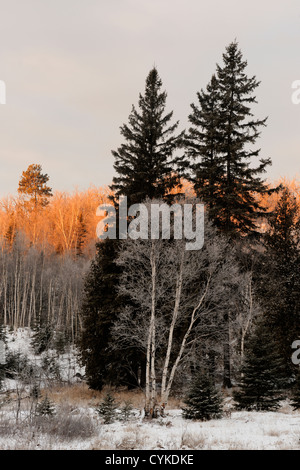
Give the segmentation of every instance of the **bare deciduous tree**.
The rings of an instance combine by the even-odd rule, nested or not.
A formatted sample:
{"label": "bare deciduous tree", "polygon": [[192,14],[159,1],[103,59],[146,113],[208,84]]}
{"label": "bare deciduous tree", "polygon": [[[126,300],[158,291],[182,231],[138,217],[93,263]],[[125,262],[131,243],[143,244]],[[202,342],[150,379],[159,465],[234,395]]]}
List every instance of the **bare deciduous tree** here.
{"label": "bare deciduous tree", "polygon": [[[140,348],[146,355],[145,413],[152,416],[159,403],[163,410],[167,403],[178,367],[195,343],[218,329],[223,330],[222,319],[232,296],[232,286],[239,282],[240,273],[228,247],[228,242],[217,233],[211,226],[207,223],[204,248],[197,251],[186,251],[186,240],[134,240],[128,239],[120,243],[118,263],[123,268],[118,292],[125,299],[130,299],[130,304],[124,301],[124,307],[113,327],[114,347],[123,348],[125,353],[127,347],[132,346]],[[158,380],[160,385],[160,397],[157,396],[157,384]]]}

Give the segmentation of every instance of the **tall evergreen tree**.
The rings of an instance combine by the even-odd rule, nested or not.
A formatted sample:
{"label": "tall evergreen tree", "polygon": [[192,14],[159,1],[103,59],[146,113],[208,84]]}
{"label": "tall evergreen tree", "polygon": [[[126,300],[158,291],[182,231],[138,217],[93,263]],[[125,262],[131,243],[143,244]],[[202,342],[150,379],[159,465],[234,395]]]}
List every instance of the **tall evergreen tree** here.
{"label": "tall evergreen tree", "polygon": [[261,262],[258,266],[257,283],[261,303],[265,311],[265,315],[268,320],[270,334],[275,335],[280,349],[285,358],[286,372],[289,376],[295,371],[291,359],[291,346],[293,341],[300,337],[300,208],[295,197],[288,188],[284,188],[281,193],[272,215],[269,219],[269,229],[265,236],[265,251],[261,258]]}
{"label": "tall evergreen tree", "polygon": [[135,350],[119,351],[109,348],[112,342],[111,331],[112,324],[116,320],[120,307],[121,298],[117,294],[118,281],[120,269],[115,262],[118,241],[107,239],[97,244],[97,252],[85,281],[83,305],[81,309],[82,323],[82,332],[79,344],[82,362],[85,367],[85,373],[88,385],[93,389],[100,390],[106,385],[123,385],[131,387],[138,385],[138,371],[140,358]]}
{"label": "tall evergreen tree", "polygon": [[[121,133],[125,140],[118,150],[111,152],[115,158],[114,167],[117,173],[111,186],[115,206],[118,210],[117,198],[121,195],[127,196],[129,205],[142,202],[147,198],[153,199],[163,197],[167,198],[168,194],[180,182],[176,171],[180,158],[174,155],[180,145],[183,134],[174,135],[179,123],[170,124],[173,112],[165,113],[166,100],[167,94],[161,91],[162,82],[155,67],[150,72],[146,80],[145,94],[139,96],[139,111],[133,106],[128,125],[124,124],[121,128]],[[123,352],[113,351],[108,347],[111,342],[110,329],[117,316],[120,305],[126,299],[120,299],[117,294],[117,288],[120,269],[115,265],[117,245],[118,241],[108,239],[97,244],[97,254],[86,279],[85,292],[85,299],[82,307],[83,331],[80,343],[83,363],[86,367],[86,373],[89,385],[93,388],[100,389],[107,383],[128,385],[132,386],[137,385],[138,369],[140,364],[144,359],[135,350]]]}
{"label": "tall evergreen tree", "polygon": [[278,345],[275,337],[270,336],[269,331],[265,324],[261,321],[257,325],[252,334],[248,340],[243,364],[241,370],[241,381],[239,389],[234,394],[234,398],[236,402],[236,408],[241,409],[263,411],[275,410],[279,407],[279,403],[282,398],[282,390],[285,386],[284,381],[284,364],[283,357],[278,350]]}
{"label": "tall evergreen tree", "polygon": [[177,168],[180,158],[174,155],[180,145],[183,134],[174,135],[179,123],[170,124],[174,112],[165,113],[167,93],[161,91],[162,83],[156,68],[153,68],[147,76],[144,95],[139,94],[139,111],[133,106],[129,119],[129,123],[121,126],[121,133],[125,141],[116,151],[112,151],[115,161],[114,167],[117,173],[111,186],[115,198],[121,195],[128,196],[128,204],[140,203],[147,198],[164,198],[179,182]]}
{"label": "tall evergreen tree", "polygon": [[238,233],[247,234],[255,232],[257,219],[264,213],[264,209],[258,201],[257,196],[270,190],[261,178],[261,174],[265,172],[267,166],[271,163],[270,159],[260,159],[258,166],[253,166],[253,159],[258,157],[260,150],[252,148],[260,134],[259,129],[266,124],[266,119],[254,119],[250,106],[257,102],[253,93],[259,84],[255,76],[250,78],[245,73],[247,63],[243,58],[236,41],[229,44],[223,56],[223,66],[217,65],[217,70],[205,92],[198,93],[199,107],[192,105],[193,112],[189,117],[192,126],[188,134],[186,144],[190,155],[199,160],[196,165],[192,165],[196,181],[195,188],[198,194],[208,206],[210,216],[216,225],[229,234],[234,235]]}
{"label": "tall evergreen tree", "polygon": [[192,125],[189,130],[185,142],[187,150],[187,156],[190,163],[190,167],[193,171],[191,180],[192,180],[196,193],[208,206],[210,218],[215,221],[218,215],[217,212],[218,201],[222,197],[221,188],[221,180],[224,174],[223,163],[218,157],[220,145],[219,127],[220,115],[220,97],[217,77],[213,75],[207,87],[206,91],[202,90],[197,93],[198,105],[191,103],[192,112],[189,116],[189,120]]}

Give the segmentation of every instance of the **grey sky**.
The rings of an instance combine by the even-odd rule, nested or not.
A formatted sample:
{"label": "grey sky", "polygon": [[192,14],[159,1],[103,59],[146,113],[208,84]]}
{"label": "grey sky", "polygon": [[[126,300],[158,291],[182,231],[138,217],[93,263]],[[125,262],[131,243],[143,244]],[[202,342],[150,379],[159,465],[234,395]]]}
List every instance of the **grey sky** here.
{"label": "grey sky", "polygon": [[273,164],[265,177],[272,180],[280,176],[299,177],[300,105],[291,104],[292,82],[300,79],[300,0],[253,0],[249,2],[242,0],[53,0],[0,0],[0,79],[5,81],[7,89],[7,105],[0,105],[0,148],[1,176],[0,197],[16,192],[21,173],[32,163],[40,163],[50,177],[50,184],[54,190],[72,191],[75,187],[86,189],[91,185],[102,186],[110,183],[114,173],[111,151],[122,143],[119,128],[128,118],[132,104],[137,104],[139,92],[143,92],[147,74],[155,63],[168,94],[167,111],[174,110],[174,119],[180,120],[180,130],[187,128],[191,102],[196,102],[196,92],[206,86],[227,45],[236,38],[248,64],[247,72],[262,82],[256,93],[259,103],[253,109],[256,118],[269,116],[267,128],[263,129],[258,145],[262,149],[260,157],[271,157]]}

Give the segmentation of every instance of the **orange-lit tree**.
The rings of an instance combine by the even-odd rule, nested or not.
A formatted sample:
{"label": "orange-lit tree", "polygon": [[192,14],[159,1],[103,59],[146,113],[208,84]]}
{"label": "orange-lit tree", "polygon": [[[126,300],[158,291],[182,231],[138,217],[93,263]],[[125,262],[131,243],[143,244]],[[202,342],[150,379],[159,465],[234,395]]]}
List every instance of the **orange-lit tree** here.
{"label": "orange-lit tree", "polygon": [[43,174],[41,165],[37,164],[31,164],[22,174],[21,178],[19,182],[18,192],[25,196],[25,202],[27,209],[32,210],[36,210],[39,208],[44,207],[49,204],[49,199],[52,195],[52,190],[47,184],[49,180],[49,176],[47,174]]}

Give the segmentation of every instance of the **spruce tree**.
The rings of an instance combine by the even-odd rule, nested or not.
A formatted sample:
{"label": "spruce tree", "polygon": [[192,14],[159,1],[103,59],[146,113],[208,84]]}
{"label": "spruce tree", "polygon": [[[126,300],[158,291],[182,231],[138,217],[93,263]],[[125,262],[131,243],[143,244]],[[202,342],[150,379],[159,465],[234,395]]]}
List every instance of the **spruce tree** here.
{"label": "spruce tree", "polygon": [[116,350],[110,347],[112,343],[111,328],[118,315],[122,299],[118,296],[117,289],[120,269],[115,263],[118,240],[105,239],[97,244],[97,252],[86,278],[85,282],[81,312],[82,322],[82,333],[78,344],[82,362],[85,367],[85,373],[88,385],[93,389],[102,390],[104,385],[126,385],[130,387],[137,386],[137,372],[141,358],[135,349],[125,352]]}
{"label": "spruce tree", "polygon": [[36,408],[36,414],[40,416],[45,416],[49,417],[54,415],[55,413],[55,407],[54,403],[50,400],[48,396],[46,395],[43,400],[39,403],[38,404]]}
{"label": "spruce tree", "polygon": [[163,198],[178,185],[179,181],[177,171],[180,158],[174,154],[181,144],[183,133],[176,136],[175,132],[179,123],[170,124],[174,112],[165,113],[167,95],[165,91],[161,92],[162,82],[155,67],[149,73],[146,80],[145,93],[139,95],[139,111],[133,106],[127,123],[121,127],[121,133],[125,141],[116,151],[111,151],[115,159],[114,167],[117,173],[110,188],[114,193],[114,200],[121,195],[127,196],[129,205],[143,202],[146,198],[157,199]]}
{"label": "spruce tree", "polygon": [[222,398],[216,387],[210,374],[206,371],[202,371],[197,373],[192,383],[189,391],[184,401],[186,405],[183,409],[183,418],[188,419],[205,421],[207,420],[219,418],[222,416]]}
{"label": "spruce tree", "polygon": [[79,257],[83,255],[83,250],[86,240],[87,234],[87,230],[82,211],[76,218],[75,238],[74,243],[74,247],[75,257]]}
{"label": "spruce tree", "polygon": [[282,398],[282,391],[285,387],[284,378],[284,363],[282,355],[278,351],[278,346],[275,338],[270,336],[268,329],[264,323],[260,321],[251,335],[246,346],[244,361],[241,368],[241,380],[238,388],[234,393],[234,397],[237,409],[253,410],[260,411],[269,411],[278,409],[280,401]]}
{"label": "spruce tree", "polygon": [[[173,112],[165,113],[166,100],[167,94],[161,91],[162,82],[155,67],[148,74],[146,81],[145,94],[139,96],[139,111],[133,106],[128,125],[124,124],[121,128],[121,133],[125,140],[118,150],[111,152],[115,158],[114,167],[117,173],[111,186],[114,204],[118,212],[118,204],[117,200],[120,195],[127,196],[127,204],[140,203],[147,198],[163,198],[168,199],[168,194],[180,182],[176,170],[181,160],[174,155],[181,144],[183,134],[174,135],[179,123],[170,124]],[[98,243],[96,256],[86,280],[82,310],[83,328],[80,344],[82,361],[86,368],[86,375],[90,387],[101,390],[104,385],[109,383],[113,384],[133,386],[137,385],[138,370],[141,363],[146,359],[134,349],[124,352],[112,350],[110,346],[112,341],[110,330],[117,317],[121,302],[126,303],[127,299],[120,299],[117,294],[118,278],[121,270],[115,264],[118,241],[107,239]]]}
{"label": "spruce tree", "polygon": [[221,180],[224,174],[223,163],[218,156],[220,145],[219,127],[220,113],[220,98],[217,77],[213,75],[207,87],[206,91],[202,90],[197,93],[198,105],[191,103],[192,112],[189,116],[189,120],[192,125],[189,130],[186,137],[185,143],[187,151],[187,157],[190,162],[190,168],[193,170],[191,178],[195,191],[199,198],[207,204],[209,211],[209,215],[212,220],[217,220],[217,212],[218,200],[222,197],[221,188]]}
{"label": "spruce tree", "polygon": [[104,424],[110,424],[117,419],[117,411],[118,405],[116,401],[114,396],[109,392],[107,392],[103,399],[98,405],[96,409],[99,415],[103,418],[104,422]]}
{"label": "spruce tree", "polygon": [[294,367],[291,360],[291,346],[294,340],[300,337],[300,207],[291,191],[284,187],[279,196],[278,201],[272,214],[269,219],[269,227],[264,238],[264,252],[261,257],[261,261],[257,268],[257,278],[256,282],[258,295],[260,296],[260,302],[264,309],[268,324],[269,331],[275,338],[284,358],[287,377],[293,375]]}
{"label": "spruce tree", "polygon": [[134,416],[133,407],[133,406],[131,402],[132,401],[126,400],[120,410],[120,420],[126,422],[127,422],[131,419],[130,418]]}
{"label": "spruce tree", "polygon": [[252,148],[260,134],[259,129],[266,125],[266,119],[255,119],[251,111],[251,105],[257,102],[253,93],[259,84],[255,76],[249,78],[245,71],[247,63],[243,58],[237,42],[230,43],[223,55],[223,66],[217,65],[217,70],[205,92],[198,93],[199,107],[192,105],[192,113],[189,117],[192,126],[188,133],[186,143],[189,155],[196,159],[196,164],[192,164],[194,184],[198,196],[202,198],[208,209],[208,213],[215,224],[230,235],[256,233],[257,229],[256,224],[257,219],[263,215],[265,211],[264,207],[259,203],[257,196],[271,191],[261,178],[261,175],[271,163],[271,159],[260,159],[258,166],[254,165],[253,159],[258,158],[260,150]]}
{"label": "spruce tree", "polygon": [[52,343],[53,337],[53,326],[47,322],[42,322],[39,318],[35,323],[33,327],[33,333],[31,339],[31,345],[36,355],[37,354],[41,354],[45,351],[49,349]]}

